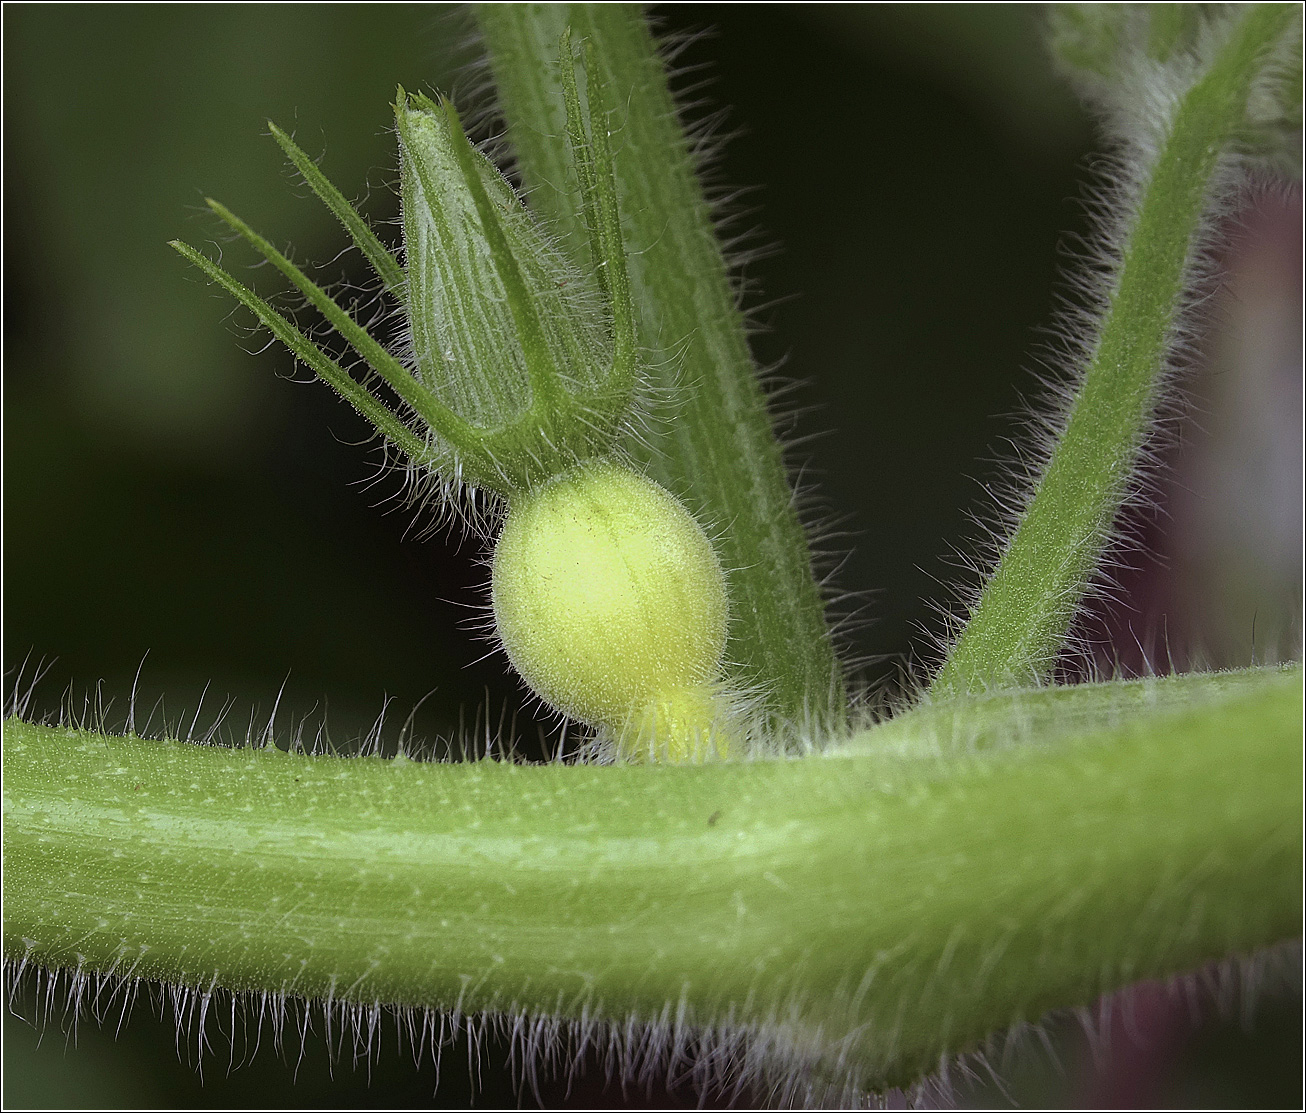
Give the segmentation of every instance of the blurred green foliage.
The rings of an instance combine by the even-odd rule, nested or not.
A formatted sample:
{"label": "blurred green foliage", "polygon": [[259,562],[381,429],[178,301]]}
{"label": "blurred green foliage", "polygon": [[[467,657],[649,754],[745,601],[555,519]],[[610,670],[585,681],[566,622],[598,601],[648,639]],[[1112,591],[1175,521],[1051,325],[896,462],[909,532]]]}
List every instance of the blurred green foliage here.
{"label": "blurred green foliage", "polygon": [[[223,240],[200,198],[215,195],[328,280],[362,285],[367,272],[336,225],[289,173],[263,121],[283,125],[380,224],[398,215],[390,105],[396,87],[458,92],[468,24],[444,6],[12,6],[5,14],[4,665],[55,658],[33,710],[53,711],[69,685],[78,708],[99,679],[119,724],[141,660],[137,720],[188,724],[207,684],[201,733],[231,698],[230,730],[263,725],[278,699],[278,733],[303,720],[310,740],[324,716],[338,742],[365,734],[390,696],[389,738],[424,695],[414,734],[451,737],[463,723],[517,719],[524,754],[541,754],[529,703],[473,630],[487,578],[476,545],[456,536],[421,537],[390,476],[369,487],[378,455],[358,420],[317,383],[289,383],[293,364],[165,247],[167,239]],[[792,461],[853,538],[832,538],[839,590],[873,589],[849,647],[872,683],[893,677],[952,574],[943,557],[973,534],[967,522],[1003,438],[1019,436],[1013,414],[1050,312],[1064,235],[1087,228],[1080,199],[1091,126],[1044,59],[1033,11],[1017,6],[686,6],[663,11],[669,31],[717,28],[680,57],[709,67],[708,107],[731,106],[713,177],[724,187],[763,186],[724,207],[734,229],[761,228],[753,243],[783,248],[744,267],[759,325],[758,358],[803,385],[785,402],[787,436],[804,442]],[[84,1023],[73,1051],[53,1025],[41,1043],[12,1017],[5,1031],[5,1103],[38,1107],[428,1103],[431,1067],[414,1072],[392,1036],[371,1084],[345,1064],[331,1083],[319,1038],[297,1073],[268,1049],[229,1077],[221,1044],[201,1079],[173,1050],[174,1025],[140,1008],[119,1040]],[[1262,1061],[1235,1078],[1244,1104],[1270,1104],[1300,1064],[1289,1038],[1282,1077]],[[438,1101],[457,1107],[468,1102],[466,1057],[449,1051]],[[1282,611],[1283,600],[1255,582],[1226,621],[1243,629],[1250,610]],[[490,1048],[482,1101],[513,1103],[500,1048]],[[1070,1100],[1071,1069],[1047,1098],[1041,1074],[1032,1101]],[[250,277],[265,294],[283,289],[265,270]],[[252,260],[233,248],[235,273]]]}

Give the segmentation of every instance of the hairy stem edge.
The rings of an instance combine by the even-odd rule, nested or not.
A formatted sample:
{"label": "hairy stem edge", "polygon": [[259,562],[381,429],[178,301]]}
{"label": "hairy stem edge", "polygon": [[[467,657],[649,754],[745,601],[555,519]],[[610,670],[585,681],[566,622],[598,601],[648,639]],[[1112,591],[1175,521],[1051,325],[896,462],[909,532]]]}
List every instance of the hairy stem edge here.
{"label": "hairy stem edge", "polygon": [[[5,725],[5,958],[192,985],[439,1009],[653,1020],[679,1008],[687,1022],[770,1034],[789,1059],[829,1069],[837,1047],[858,1085],[905,1084],[993,1030],[1145,977],[1163,976],[1297,934],[1300,920],[1300,668],[1258,671],[1246,682],[1203,693],[1207,678],[1190,678],[1183,699],[1118,701],[1051,743],[985,750],[982,740],[913,753],[862,750],[857,755],[688,767],[457,765],[308,756],[103,736],[11,720]],[[1042,692],[1030,692],[1009,724],[1037,722]]]}

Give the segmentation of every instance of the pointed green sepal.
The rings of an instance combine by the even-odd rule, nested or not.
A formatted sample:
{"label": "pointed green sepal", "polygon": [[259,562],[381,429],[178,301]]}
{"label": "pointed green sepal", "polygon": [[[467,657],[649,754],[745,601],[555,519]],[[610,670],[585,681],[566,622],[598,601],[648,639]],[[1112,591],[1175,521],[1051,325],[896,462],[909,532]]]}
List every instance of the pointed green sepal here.
{"label": "pointed green sepal", "polygon": [[359,250],[367,259],[382,280],[387,290],[402,301],[406,295],[406,283],[403,269],[398,259],[377,237],[367,222],[327,178],[312,159],[293,141],[289,135],[272,122],[268,121],[269,130],[286,155],[316,195],[342,224]]}
{"label": "pointed green sepal", "polygon": [[591,258],[601,288],[605,297],[610,297],[598,222],[595,177],[591,144],[585,128],[575,75],[575,66],[570,25],[564,31],[559,46],[560,76],[563,89],[570,151],[580,190],[583,222],[588,234]]}
{"label": "pointed green sepal", "polygon": [[635,382],[633,343],[622,340],[619,360],[613,338],[623,334],[610,311],[606,286],[573,269],[490,160],[467,140],[452,105],[400,92],[395,109],[401,156],[401,191],[409,292],[408,310],[418,376],[456,413],[487,433],[486,448],[516,487],[525,488],[558,474],[579,460],[612,453],[620,427],[629,418]]}
{"label": "pointed green sepal", "polygon": [[547,405],[556,402],[561,386],[558,375],[558,364],[544,336],[534,291],[527,286],[504,227],[504,219],[509,213],[495,206],[488,194],[481,176],[477,153],[463,131],[458,114],[451,101],[446,99],[439,106],[444,116],[450,147],[476,211],[494,272],[504,291],[526,368],[531,392]]}
{"label": "pointed green sepal", "polygon": [[182,241],[173,240],[170,245],[214,282],[252,312],[265,327],[320,378],[334,389],[391,444],[416,464],[435,466],[437,462],[433,450],[392,412],[352,378],[278,311],[203,255]]}
{"label": "pointed green sepal", "polygon": [[439,400],[323,290],[268,241],[223,205],[212,199],[206,199],[207,204],[220,218],[293,283],[367,363],[395,392],[399,398],[442,438],[450,443],[461,457],[475,457],[481,454],[481,431],[469,425]]}
{"label": "pointed green sepal", "polygon": [[579,94],[575,77],[570,27],[566,28],[560,42],[560,70],[571,153],[580,188],[584,221],[589,235],[591,255],[597,278],[611,312],[614,344],[613,365],[609,388],[617,393],[634,390],[636,374],[636,333],[631,290],[622,235],[607,117],[608,109],[592,43],[585,42],[585,56],[589,113],[588,130],[581,109]]}
{"label": "pointed green sepal", "polygon": [[608,106],[593,42],[586,41],[585,48],[588,99],[590,110],[590,131],[593,148],[594,183],[599,234],[614,326],[614,368],[631,376],[630,387],[634,386],[634,369],[636,338],[631,287],[627,268],[618,202],[615,172],[608,127]]}
{"label": "pointed green sepal", "polygon": [[[406,312],[411,355],[407,361],[375,339],[348,311],[274,246],[218,201],[208,201],[215,214],[295,285],[400,400],[406,413],[396,414],[311,342],[296,326],[215,264],[182,244],[177,249],[229,292],[407,456],[440,471],[445,482],[482,487],[506,497],[548,481],[584,460],[611,455],[632,415],[637,377],[634,321],[607,131],[607,110],[592,53],[588,57],[589,135],[580,113],[574,70],[564,76],[569,125],[594,256],[594,273],[588,276],[572,267],[493,163],[466,138],[453,105],[398,90],[395,108],[400,151],[405,270],[338,190],[286,133],[269,122],[272,134],[317,195],[338,218]],[[413,418],[425,426],[426,436],[409,425]]]}

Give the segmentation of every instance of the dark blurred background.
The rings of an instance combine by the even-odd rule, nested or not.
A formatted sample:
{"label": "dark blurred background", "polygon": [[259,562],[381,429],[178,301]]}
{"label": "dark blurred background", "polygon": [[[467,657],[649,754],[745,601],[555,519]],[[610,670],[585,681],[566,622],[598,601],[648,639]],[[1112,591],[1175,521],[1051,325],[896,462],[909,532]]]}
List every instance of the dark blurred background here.
{"label": "dark blurred background", "polygon": [[[366,734],[385,707],[389,740],[418,702],[413,735],[434,741],[515,718],[526,756],[552,744],[488,645],[468,628],[483,597],[482,551],[456,534],[421,538],[387,477],[370,486],[378,456],[355,417],[320,384],[291,382],[292,363],[165,245],[178,236],[214,254],[223,238],[201,205],[212,194],[328,279],[363,284],[368,275],[333,221],[289,172],[263,121],[278,121],[377,222],[397,216],[389,106],[395,88],[458,91],[467,25],[442,6],[65,6],[7,6],[4,13],[4,663],[8,679],[49,664],[31,707],[39,715],[102,697],[120,723],[138,671],[136,724],[211,727],[226,704],[229,734],[264,724],[276,703],[279,733],[326,724],[338,745]],[[1091,172],[1094,129],[1045,59],[1032,6],[684,6],[661,11],[669,32],[711,29],[681,59],[710,66],[709,106],[731,106],[717,177],[723,186],[759,186],[732,209],[777,250],[745,268],[759,311],[758,359],[797,383],[790,437],[809,438],[792,458],[842,529],[841,611],[861,610],[848,650],[867,686],[888,685],[925,640],[954,572],[947,557],[976,534],[969,522],[1029,394],[1067,245],[1088,226],[1079,199]],[[1124,605],[1098,615],[1099,659],[1124,668],[1236,664],[1298,654],[1301,598],[1301,192],[1278,187],[1257,192],[1223,252],[1231,277],[1211,306],[1203,357],[1187,376],[1196,415],[1177,439],[1159,513],[1139,520],[1152,552],[1121,574]],[[264,1049],[230,1073],[221,1041],[202,1078],[174,1050],[175,1025],[141,1005],[117,1035],[83,1022],[73,1042],[52,1022],[43,1037],[11,1015],[4,1028],[6,1106],[428,1105],[435,1074],[390,1043],[374,1071],[334,1066],[313,1038],[302,1065]],[[1106,1042],[1095,1062],[1075,1025],[1051,1025],[1055,1056],[1035,1046],[993,1083],[961,1081],[952,1099],[962,1104],[1297,1105],[1301,1098],[1300,996],[1272,980],[1252,1021],[1144,998],[1155,1040]],[[621,1103],[596,1068],[592,1082],[543,1090],[546,1105]],[[488,1050],[479,1105],[517,1104],[500,1045]],[[434,1102],[455,1107],[469,1102],[465,1054],[451,1051]],[[237,245],[222,245],[237,275],[254,260]],[[264,269],[247,277],[266,294],[282,288]],[[657,1103],[696,1102],[688,1092],[651,1095]]]}

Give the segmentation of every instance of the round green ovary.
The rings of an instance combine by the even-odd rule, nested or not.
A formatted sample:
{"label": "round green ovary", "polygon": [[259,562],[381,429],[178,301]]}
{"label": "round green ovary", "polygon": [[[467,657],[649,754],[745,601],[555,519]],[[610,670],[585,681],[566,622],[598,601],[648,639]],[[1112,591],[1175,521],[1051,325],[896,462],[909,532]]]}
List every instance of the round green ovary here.
{"label": "round green ovary", "polygon": [[[510,659],[532,688],[555,708],[578,720],[623,734],[660,706],[677,709],[708,708],[725,644],[727,609],[723,575],[709,540],[685,508],[662,487],[615,464],[584,465],[514,502],[495,550],[492,577],[492,599],[497,628]],[[710,717],[700,727],[706,733],[712,726]],[[666,723],[667,714],[651,716]]]}

